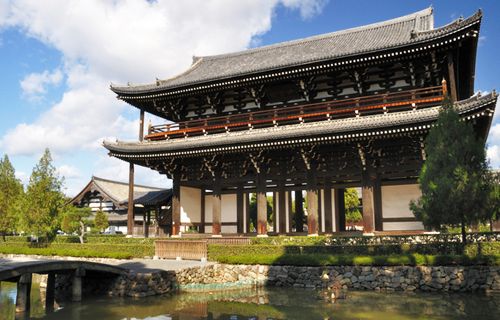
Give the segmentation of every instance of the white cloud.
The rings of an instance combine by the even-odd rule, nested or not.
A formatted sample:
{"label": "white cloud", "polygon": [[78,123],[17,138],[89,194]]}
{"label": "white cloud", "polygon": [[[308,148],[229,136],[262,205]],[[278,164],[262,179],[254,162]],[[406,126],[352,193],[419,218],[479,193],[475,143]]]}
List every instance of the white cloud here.
{"label": "white cloud", "polygon": [[487,157],[490,161],[490,164],[491,168],[496,169],[500,168],[500,148],[498,145],[494,145],[487,148]]}
{"label": "white cloud", "polygon": [[79,178],[83,178],[83,175],[78,168],[77,168],[73,166],[63,165],[58,168],[58,171],[61,177],[63,177],[66,179],[72,179]]}
{"label": "white cloud", "polygon": [[60,85],[63,78],[62,72],[58,68],[51,73],[46,69],[42,74],[38,73],[33,73],[25,77],[20,83],[21,87],[23,90],[23,95],[29,96],[30,99],[35,98],[39,95],[47,92],[47,85],[51,84],[56,86]]}
{"label": "white cloud", "polygon": [[16,178],[21,180],[21,181],[25,186],[28,185],[29,181],[30,175],[25,173],[25,172],[16,171],[15,174]]}
{"label": "white cloud", "polygon": [[[183,1],[173,0],[160,0],[151,2],[144,0],[47,0],[41,1],[18,0],[0,2],[0,31],[11,27],[30,37],[37,39],[47,46],[58,51],[62,58],[59,66],[51,72],[47,70],[42,73],[32,73],[20,81],[25,96],[33,100],[38,100],[63,81],[67,89],[62,98],[31,123],[21,123],[1,137],[0,146],[9,155],[40,155],[47,146],[56,159],[72,153],[91,153],[95,156],[107,152],[101,145],[103,139],[137,139],[137,118],[130,120],[132,107],[116,99],[109,89],[109,83],[124,84],[128,82],[153,82],[156,77],[163,79],[171,77],[185,70],[190,66],[193,55],[212,55],[246,49],[259,36],[270,30],[273,12],[279,4],[299,12],[304,19],[321,12],[327,0],[227,0],[216,1],[196,0]],[[112,163],[100,160],[97,174],[109,174],[108,178],[128,182],[128,164],[115,159]],[[167,179],[150,170],[139,168],[145,180],[137,182],[149,185],[153,183],[167,184]],[[67,188],[74,191],[74,187]]]}

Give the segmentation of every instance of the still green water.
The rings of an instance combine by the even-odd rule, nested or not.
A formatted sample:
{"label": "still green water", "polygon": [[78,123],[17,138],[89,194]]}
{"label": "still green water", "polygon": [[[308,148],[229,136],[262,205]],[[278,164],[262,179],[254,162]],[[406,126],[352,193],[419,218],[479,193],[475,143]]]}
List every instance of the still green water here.
{"label": "still green water", "polygon": [[[44,299],[36,283],[32,286],[30,318],[49,319],[111,319],[192,320],[197,319],[218,320],[305,319],[309,320],[346,319],[469,319],[500,319],[500,295],[460,293],[441,294],[435,293],[405,293],[401,292],[383,293],[350,291],[348,299],[337,300],[334,302],[315,299],[318,295],[319,291],[271,288],[207,293],[187,293],[166,295],[139,299],[118,297],[98,296],[85,296],[82,302],[74,303],[65,299],[56,299],[53,310],[45,310]],[[15,307],[16,285],[3,282],[0,295],[0,319],[15,319]]]}

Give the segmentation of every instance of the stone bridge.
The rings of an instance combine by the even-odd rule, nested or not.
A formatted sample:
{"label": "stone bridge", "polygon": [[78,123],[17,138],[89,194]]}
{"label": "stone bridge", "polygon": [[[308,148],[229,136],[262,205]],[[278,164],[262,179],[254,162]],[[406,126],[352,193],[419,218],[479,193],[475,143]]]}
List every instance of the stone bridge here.
{"label": "stone bridge", "polygon": [[128,273],[129,269],[105,264],[83,261],[51,260],[29,259],[14,259],[4,258],[0,260],[0,281],[17,282],[16,312],[23,312],[29,310],[30,292],[33,273],[48,275],[46,297],[48,303],[54,299],[54,294],[55,274],[73,275],[73,301],[81,301],[82,295],[82,277],[86,276],[88,272],[93,273],[95,272],[119,275]]}

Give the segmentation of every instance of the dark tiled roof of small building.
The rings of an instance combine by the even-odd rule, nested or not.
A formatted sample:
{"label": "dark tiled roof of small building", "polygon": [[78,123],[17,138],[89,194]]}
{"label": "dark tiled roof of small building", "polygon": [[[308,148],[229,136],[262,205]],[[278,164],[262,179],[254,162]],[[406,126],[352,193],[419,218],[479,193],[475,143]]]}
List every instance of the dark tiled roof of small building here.
{"label": "dark tiled roof of small building", "polygon": [[[253,145],[274,140],[300,139],[329,134],[348,134],[368,130],[377,130],[381,128],[410,126],[437,120],[440,106],[422,109],[359,117],[299,124],[224,133],[186,138],[157,141],[131,141],[103,142],[104,147],[112,152],[129,154],[146,153],[171,153],[188,150],[222,147],[233,145],[249,144]],[[495,104],[498,96],[495,91],[483,96],[479,94],[465,100],[454,103],[462,115],[491,104]]]}
{"label": "dark tiled roof of small building", "polygon": [[464,20],[461,18],[445,26],[434,29],[433,7],[421,11],[391,20],[355,28],[258,48],[220,55],[201,57],[195,57],[190,68],[181,74],[166,80],[158,80],[154,83],[146,84],[111,85],[111,89],[116,93],[130,94],[152,92],[171,89],[193,84],[214,81],[290,67],[305,65],[316,62],[343,58],[360,54],[405,46],[438,38],[480,21],[482,14],[480,10],[472,16]]}

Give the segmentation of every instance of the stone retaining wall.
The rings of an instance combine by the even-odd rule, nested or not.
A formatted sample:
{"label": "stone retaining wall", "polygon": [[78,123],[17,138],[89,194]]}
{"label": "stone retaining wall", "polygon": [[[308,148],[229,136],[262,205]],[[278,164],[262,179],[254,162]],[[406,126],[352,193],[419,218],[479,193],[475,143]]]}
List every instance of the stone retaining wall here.
{"label": "stone retaining wall", "polygon": [[[415,291],[468,292],[480,291],[489,292],[500,292],[500,267],[484,267],[480,266],[468,267],[457,266],[451,267],[353,267],[349,266],[333,267],[310,267],[247,265],[218,265],[195,267],[174,271],[165,271],[143,274],[131,274],[111,277],[97,274],[88,275],[84,278],[83,287],[84,293],[106,293],[112,295],[139,297],[151,296],[166,293],[172,290],[189,291],[210,291],[268,286],[318,289],[323,286],[321,276],[325,270],[330,277],[329,286],[332,286],[334,281],[338,280],[344,289],[355,290],[398,291]],[[56,289],[71,292],[71,276],[57,276],[56,283]]]}
{"label": "stone retaining wall", "polygon": [[[500,267],[485,267],[481,266],[465,267],[460,266],[446,267],[312,267],[277,266],[215,265],[211,266],[197,267],[176,271],[174,286],[178,286],[180,290],[203,289],[203,284],[216,284],[235,283],[261,285],[301,288],[322,288],[321,275],[325,270],[330,278],[331,285],[335,278],[343,286],[348,289],[363,290],[388,291],[445,291],[464,292],[483,291],[487,292],[494,291],[500,292]],[[214,286],[206,286],[212,290]]]}

